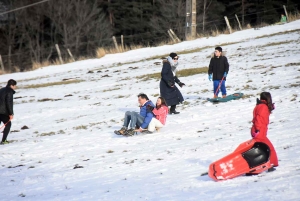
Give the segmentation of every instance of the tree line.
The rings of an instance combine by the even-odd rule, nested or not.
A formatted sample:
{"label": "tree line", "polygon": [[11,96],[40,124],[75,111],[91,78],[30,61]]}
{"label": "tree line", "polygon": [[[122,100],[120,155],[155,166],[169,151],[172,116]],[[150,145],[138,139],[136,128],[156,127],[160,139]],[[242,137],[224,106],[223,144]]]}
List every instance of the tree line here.
{"label": "tree line", "polygon": [[[57,59],[57,52],[55,48],[55,44],[59,44],[62,49],[63,57],[68,57],[66,49],[70,49],[75,58],[82,56],[94,56],[96,48],[103,47],[109,47],[113,45],[111,37],[116,36],[124,35],[125,45],[147,45],[154,46],[168,39],[167,29],[173,29],[180,39],[185,39],[186,0],[62,0],[50,0],[45,3],[13,12],[0,15],[0,52],[5,67],[7,71],[21,71],[30,69],[34,62],[39,63],[45,60],[53,60]],[[284,14],[283,5],[286,5],[289,12],[296,13],[300,6],[299,0],[197,0],[197,33],[208,33],[217,30],[224,30],[226,26],[223,16],[232,17],[232,21],[236,27],[237,25],[233,19],[234,15],[238,15],[243,25],[249,24],[254,25],[261,23],[266,23],[270,24],[280,20],[280,14]],[[25,6],[40,1],[38,0],[0,0],[0,13]]]}

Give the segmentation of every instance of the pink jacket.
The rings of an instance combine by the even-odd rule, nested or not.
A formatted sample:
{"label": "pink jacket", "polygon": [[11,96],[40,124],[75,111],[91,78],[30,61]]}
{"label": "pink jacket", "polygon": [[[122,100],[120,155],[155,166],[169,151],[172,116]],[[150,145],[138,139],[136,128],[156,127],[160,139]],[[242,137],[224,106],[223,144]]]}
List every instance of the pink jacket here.
{"label": "pink jacket", "polygon": [[161,106],[161,107],[157,109],[158,108],[154,108],[152,112],[154,112],[152,113],[156,116],[156,120],[157,118],[164,126],[166,122],[166,118],[168,113],[168,107],[164,105]]}

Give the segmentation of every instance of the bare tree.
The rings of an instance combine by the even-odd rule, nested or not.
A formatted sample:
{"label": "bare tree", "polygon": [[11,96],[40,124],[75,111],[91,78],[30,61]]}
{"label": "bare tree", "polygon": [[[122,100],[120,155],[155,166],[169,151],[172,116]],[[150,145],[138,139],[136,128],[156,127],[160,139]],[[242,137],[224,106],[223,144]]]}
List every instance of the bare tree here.
{"label": "bare tree", "polygon": [[212,2],[212,0],[203,0],[203,29],[202,29],[204,33],[205,29],[205,24],[206,18],[206,14]]}
{"label": "bare tree", "polygon": [[62,36],[62,42],[66,47],[70,47],[75,51],[75,55],[79,55],[81,51],[89,51],[85,48],[90,46],[92,41],[96,44],[101,43],[101,40],[104,40],[110,37],[111,33],[109,24],[104,14],[97,4],[97,0],[65,0],[63,1],[50,1],[49,4],[50,8],[48,13],[47,11],[47,16],[51,19],[54,24],[57,34]]}
{"label": "bare tree", "polygon": [[[14,19],[14,15],[13,13],[9,13],[2,17],[6,20],[7,23],[3,26],[1,30],[2,34],[1,46],[4,47],[5,47],[6,50],[4,54],[5,55],[7,55],[3,57],[6,58],[7,66],[8,66],[8,70],[12,71],[12,63],[11,56],[13,49],[12,51],[14,44],[14,40],[17,33],[17,23]],[[3,6],[4,9],[7,10],[13,7],[13,2],[8,0],[6,0],[2,2]]]}
{"label": "bare tree", "polygon": [[153,29],[154,30],[159,33],[164,33],[167,37],[167,30],[169,29],[173,29],[179,37],[180,38],[184,38],[185,30],[185,0],[175,0],[177,1],[169,0],[156,0],[156,2],[155,3],[159,5],[159,12],[162,16],[155,16],[151,19],[150,24]]}

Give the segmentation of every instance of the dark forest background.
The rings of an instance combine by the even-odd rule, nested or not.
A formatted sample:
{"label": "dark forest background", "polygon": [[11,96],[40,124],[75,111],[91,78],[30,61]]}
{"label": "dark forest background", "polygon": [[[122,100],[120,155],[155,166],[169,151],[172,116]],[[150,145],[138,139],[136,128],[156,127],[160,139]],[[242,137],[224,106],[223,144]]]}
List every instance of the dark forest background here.
{"label": "dark forest background", "polygon": [[[115,35],[119,41],[120,35],[124,35],[124,41],[127,46],[133,45],[154,46],[168,39],[167,29],[173,29],[180,39],[185,39],[185,18],[186,0],[49,0],[48,2],[6,14],[0,16],[0,52],[6,71],[21,71],[31,69],[33,63],[39,63],[46,60],[57,60],[57,53],[54,45],[59,43],[63,57],[68,57],[66,49],[70,49],[75,58],[82,56],[93,57],[97,48],[102,47],[109,47],[113,45],[111,37]],[[197,0],[197,34],[208,34],[213,31],[226,29],[224,16],[228,17],[233,27],[238,27],[234,15],[237,14],[243,26],[249,25],[254,26],[264,23],[271,24],[280,21],[280,15],[285,13],[282,5],[286,5],[288,12],[292,14],[297,14],[300,6],[300,0]],[[0,0],[0,13],[31,4],[40,0]]]}

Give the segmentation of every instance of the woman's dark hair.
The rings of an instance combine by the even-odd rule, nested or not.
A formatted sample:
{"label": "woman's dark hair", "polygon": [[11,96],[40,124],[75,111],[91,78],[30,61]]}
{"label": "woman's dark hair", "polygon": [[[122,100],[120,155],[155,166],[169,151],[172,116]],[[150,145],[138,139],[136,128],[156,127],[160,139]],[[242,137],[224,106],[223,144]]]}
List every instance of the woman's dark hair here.
{"label": "woman's dark hair", "polygon": [[139,95],[137,96],[147,100],[148,102],[149,99],[147,95],[143,93],[139,93],[141,94],[137,94]]}
{"label": "woman's dark hair", "polygon": [[13,86],[17,85],[17,82],[15,80],[11,79],[9,81],[8,79],[7,85],[8,87],[12,85]]}
{"label": "woman's dark hair", "polygon": [[176,53],[170,53],[169,57],[170,56],[173,60],[177,55]]}
{"label": "woman's dark hair", "polygon": [[161,104],[167,106],[168,106],[164,98],[163,97],[159,97],[157,98],[161,99]]}
{"label": "woman's dark hair", "polygon": [[274,104],[272,102],[272,98],[270,93],[268,92],[262,92],[260,95],[260,100],[262,100],[266,101],[266,103],[268,107],[270,114],[273,109],[274,111]]}

